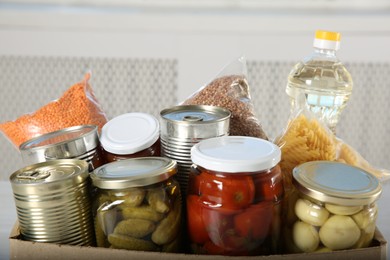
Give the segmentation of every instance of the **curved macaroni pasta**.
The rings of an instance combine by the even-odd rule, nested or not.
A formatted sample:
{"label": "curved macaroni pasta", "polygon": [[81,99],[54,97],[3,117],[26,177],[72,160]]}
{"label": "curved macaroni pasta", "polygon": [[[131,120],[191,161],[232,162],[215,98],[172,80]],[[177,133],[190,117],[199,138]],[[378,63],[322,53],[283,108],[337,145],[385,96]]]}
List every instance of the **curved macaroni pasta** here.
{"label": "curved macaroni pasta", "polygon": [[349,164],[366,170],[380,179],[384,179],[389,177],[389,173],[372,167],[358,152],[338,138],[318,121],[316,118],[309,118],[302,114],[289,122],[286,132],[274,142],[281,148],[282,154],[280,165],[283,172],[284,183],[286,192],[292,188],[292,172],[295,167],[306,162],[320,160],[337,161]]}

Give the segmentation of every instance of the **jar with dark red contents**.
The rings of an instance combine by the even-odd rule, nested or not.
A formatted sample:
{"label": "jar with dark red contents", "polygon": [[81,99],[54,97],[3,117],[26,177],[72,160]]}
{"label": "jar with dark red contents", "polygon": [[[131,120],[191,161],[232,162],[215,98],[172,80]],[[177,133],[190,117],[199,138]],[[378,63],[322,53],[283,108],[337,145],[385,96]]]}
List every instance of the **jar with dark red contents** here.
{"label": "jar with dark red contents", "polygon": [[281,152],[279,147],[268,141],[254,137],[226,136],[203,140],[191,149],[191,158],[193,162],[189,178],[188,194],[186,199],[188,235],[192,251],[199,254],[238,255],[264,255],[278,253],[280,245],[281,205],[284,193],[281,171],[278,164],[281,158]]}
{"label": "jar with dark red contents", "polygon": [[106,164],[107,163],[124,159],[153,156],[160,156],[161,152],[159,136],[159,122],[154,116],[144,113],[135,112],[133,113],[129,113],[123,114],[112,119],[103,126],[100,137],[100,141]]}

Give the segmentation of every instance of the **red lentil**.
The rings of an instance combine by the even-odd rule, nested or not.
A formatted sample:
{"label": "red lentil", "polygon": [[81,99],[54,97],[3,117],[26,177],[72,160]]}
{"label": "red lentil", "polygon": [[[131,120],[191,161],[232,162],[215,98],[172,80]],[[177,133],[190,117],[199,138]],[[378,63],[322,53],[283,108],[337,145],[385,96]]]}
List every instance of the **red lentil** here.
{"label": "red lentil", "polygon": [[95,96],[91,87],[88,82],[90,78],[90,73],[87,73],[82,81],[79,82],[70,87],[58,100],[53,101],[42,107],[32,114],[23,115],[14,121],[10,121],[0,124],[0,129],[15,146],[19,147],[20,144],[36,136],[69,127],[73,126],[90,124],[91,125],[96,125],[100,128],[107,122],[107,118],[105,114],[102,110]]}

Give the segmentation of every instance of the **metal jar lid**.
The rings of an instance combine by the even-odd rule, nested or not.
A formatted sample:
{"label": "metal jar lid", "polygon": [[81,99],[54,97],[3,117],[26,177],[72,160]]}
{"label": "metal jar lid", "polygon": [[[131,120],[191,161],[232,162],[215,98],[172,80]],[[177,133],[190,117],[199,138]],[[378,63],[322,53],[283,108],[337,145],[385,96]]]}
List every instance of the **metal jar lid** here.
{"label": "metal jar lid", "polygon": [[310,162],[304,163],[294,168],[293,173],[293,182],[299,191],[308,196],[322,202],[342,205],[347,206],[354,206],[367,205],[377,200],[381,194],[382,188],[377,178],[371,174],[359,168],[342,163],[327,161],[314,161]]}
{"label": "metal jar lid", "polygon": [[177,173],[177,166],[176,161],[162,157],[142,157],[138,158],[135,158],[112,162],[99,167],[90,174],[94,186],[103,189],[122,189],[134,187],[141,187],[161,182],[167,179]]}
{"label": "metal jar lid", "polygon": [[55,190],[59,191],[63,188],[72,187],[84,182],[89,177],[88,168],[88,164],[86,161],[73,159],[60,159],[58,160],[53,160],[39,163],[27,166],[15,172],[10,176],[10,180],[14,194],[17,195],[40,195],[51,192]]}
{"label": "metal jar lid", "polygon": [[[171,137],[182,138],[207,138],[224,135],[228,132],[229,126],[229,120],[231,115],[230,111],[222,107],[201,105],[183,105],[161,110],[160,115],[163,120],[161,127],[161,135],[165,134]],[[210,125],[217,126],[219,127],[210,127]]]}
{"label": "metal jar lid", "polygon": [[99,143],[97,130],[99,129],[94,125],[82,125],[67,128],[44,134],[29,140],[21,144],[19,148],[24,162],[31,163],[41,162],[54,159],[59,159],[76,158],[81,157],[97,147]]}

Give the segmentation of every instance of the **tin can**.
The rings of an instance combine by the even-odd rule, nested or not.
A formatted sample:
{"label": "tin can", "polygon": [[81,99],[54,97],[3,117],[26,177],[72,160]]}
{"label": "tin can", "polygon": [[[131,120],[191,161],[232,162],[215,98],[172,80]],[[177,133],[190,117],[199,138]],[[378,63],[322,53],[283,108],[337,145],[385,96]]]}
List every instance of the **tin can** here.
{"label": "tin can", "polygon": [[78,159],[87,161],[89,164],[89,169],[91,170],[98,167],[102,164],[102,158],[98,135],[98,127],[93,125],[82,125],[67,128],[44,134],[29,140],[21,144],[19,148],[23,162],[27,165],[58,159]]}
{"label": "tin can", "polygon": [[179,183],[172,178],[177,172],[177,165],[175,161],[168,158],[158,157],[140,157],[108,163],[90,173],[94,188],[94,203],[93,207],[97,247],[111,247],[123,249],[148,251],[179,252],[181,239],[182,204]]}
{"label": "tin can", "polygon": [[13,173],[10,177],[17,213],[21,234],[24,240],[39,242],[44,242],[87,246],[91,246],[95,244],[91,208],[89,175],[87,162],[81,160],[65,159],[60,159],[34,164],[23,168]]}
{"label": "tin can", "polygon": [[176,177],[180,184],[182,190],[182,194],[186,194],[189,172],[192,164],[191,155],[191,147],[202,140],[214,137],[227,136],[229,133],[230,118],[231,114],[227,109],[214,106],[192,105],[186,106],[178,106],[162,110],[160,113],[161,119],[161,129],[160,133],[161,145],[161,155],[176,160],[178,164],[178,173]]}
{"label": "tin can", "polygon": [[159,123],[156,117],[149,114],[137,112],[132,113],[128,113],[120,115],[110,120],[103,126],[100,137],[100,141],[103,151],[104,162],[107,163],[120,160],[132,158],[152,156],[160,156],[161,150],[159,136]]}
{"label": "tin can", "polygon": [[293,183],[298,191],[298,196],[293,206],[296,220],[290,228],[291,232],[291,239],[290,248],[295,252],[307,252],[343,250],[369,246],[374,236],[378,211],[376,204],[382,190],[381,186],[376,177],[361,169],[344,163],[325,161],[313,161],[299,165],[293,169]]}
{"label": "tin can", "polygon": [[191,157],[194,163],[190,173],[189,186],[187,197],[187,219],[188,233],[194,253],[203,254],[214,254],[218,249],[218,254],[227,255],[266,255],[278,253],[280,248],[281,212],[281,205],[284,195],[282,174],[278,164],[281,158],[281,152],[279,147],[268,141],[254,137],[227,136],[202,140],[191,149]]}

